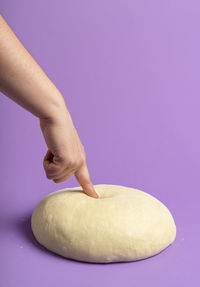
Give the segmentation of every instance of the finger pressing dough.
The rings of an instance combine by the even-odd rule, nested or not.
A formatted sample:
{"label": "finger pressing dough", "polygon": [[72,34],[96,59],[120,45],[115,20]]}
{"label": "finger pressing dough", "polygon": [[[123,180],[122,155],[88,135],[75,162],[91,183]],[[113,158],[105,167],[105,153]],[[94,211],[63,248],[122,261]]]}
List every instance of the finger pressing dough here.
{"label": "finger pressing dough", "polygon": [[167,208],[158,200],[152,196],[144,192],[137,189],[122,186],[101,184],[93,186],[100,197],[97,199],[90,197],[83,192],[81,187],[67,188],[51,193],[42,200],[35,209],[32,215],[32,230],[38,242],[50,250],[65,257],[81,261],[101,263],[133,261],[146,258],[154,255],[160,252],[174,241],[176,234],[176,227],[172,216]]}

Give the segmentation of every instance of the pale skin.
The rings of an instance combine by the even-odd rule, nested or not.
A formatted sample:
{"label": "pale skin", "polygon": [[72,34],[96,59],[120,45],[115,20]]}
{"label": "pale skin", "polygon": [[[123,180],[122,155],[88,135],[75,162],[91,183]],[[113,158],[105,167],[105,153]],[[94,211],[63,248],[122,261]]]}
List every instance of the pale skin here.
{"label": "pale skin", "polygon": [[91,181],[86,161],[86,155],[84,149],[65,103],[64,99],[57,87],[51,81],[39,65],[25,48],[1,15],[0,16],[0,91],[25,109],[29,111],[39,119],[40,127],[47,145],[48,149],[43,161],[43,164],[47,178],[57,183],[65,181],[74,174],[78,182],[86,194],[94,198],[99,198]]}

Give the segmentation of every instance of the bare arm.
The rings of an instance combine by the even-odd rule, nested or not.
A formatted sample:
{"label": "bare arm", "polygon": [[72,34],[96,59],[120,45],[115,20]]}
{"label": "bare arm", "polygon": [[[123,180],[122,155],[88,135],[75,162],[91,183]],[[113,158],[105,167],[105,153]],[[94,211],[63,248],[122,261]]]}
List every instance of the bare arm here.
{"label": "bare arm", "polygon": [[48,148],[47,154],[44,158],[43,164],[47,178],[54,180],[54,182],[63,182],[74,174],[77,180],[82,187],[85,193],[93,197],[98,197],[91,182],[86,162],[86,157],[84,149],[74,125],[69,112],[66,107],[65,102],[60,92],[25,48],[8,25],[0,14],[0,91],[24,108],[29,111],[34,115],[40,119],[40,126]]}

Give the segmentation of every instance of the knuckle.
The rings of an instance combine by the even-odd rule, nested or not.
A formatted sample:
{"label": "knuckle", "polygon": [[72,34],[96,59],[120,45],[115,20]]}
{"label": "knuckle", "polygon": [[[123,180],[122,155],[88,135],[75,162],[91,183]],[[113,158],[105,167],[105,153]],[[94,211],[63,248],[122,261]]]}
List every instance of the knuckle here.
{"label": "knuckle", "polygon": [[48,165],[45,159],[43,161],[43,167],[45,170],[48,166]]}
{"label": "knuckle", "polygon": [[56,183],[59,183],[63,181],[59,179],[54,179],[52,180]]}
{"label": "knuckle", "polygon": [[52,179],[53,178],[52,175],[46,174],[47,179]]}
{"label": "knuckle", "polygon": [[62,155],[60,155],[55,157],[55,161],[58,165],[62,165],[66,163],[67,162],[69,157],[65,155],[60,156]]}
{"label": "knuckle", "polygon": [[71,157],[66,160],[68,161],[66,161],[68,166],[71,167],[75,167],[76,166],[76,162],[75,158]]}
{"label": "knuckle", "polygon": [[74,169],[75,167],[75,169],[80,167],[85,163],[86,159],[85,153],[84,152],[78,157],[74,157],[72,156],[65,159],[65,164],[66,166]]}
{"label": "knuckle", "polygon": [[77,167],[79,168],[85,163],[85,159],[84,155],[85,154],[81,155],[79,159],[77,161]]}
{"label": "knuckle", "polygon": [[53,168],[49,168],[45,169],[46,176],[48,179],[52,179],[56,177],[59,173],[59,169],[58,169],[54,167]]}

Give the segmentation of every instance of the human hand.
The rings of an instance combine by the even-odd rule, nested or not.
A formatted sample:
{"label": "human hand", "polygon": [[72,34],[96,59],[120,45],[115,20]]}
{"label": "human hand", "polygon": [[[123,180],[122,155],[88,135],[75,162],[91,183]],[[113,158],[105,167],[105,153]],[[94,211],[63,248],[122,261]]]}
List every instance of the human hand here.
{"label": "human hand", "polygon": [[67,109],[63,108],[65,109],[57,115],[55,119],[40,119],[40,126],[47,145],[48,146],[48,150],[44,158],[43,163],[47,178],[52,180],[56,183],[62,182],[68,179],[74,174],[77,180],[82,187],[84,192],[88,195],[92,197],[99,198],[91,182],[88,170],[86,163],[86,156],[83,145],[80,140],[77,132],[74,126],[70,115]]}
{"label": "human hand", "polygon": [[0,67],[0,91],[40,119],[40,126],[48,147],[48,151],[44,159],[44,167],[47,177],[55,182],[61,182],[67,180],[73,173],[86,194],[93,197],[98,197],[90,180],[89,173],[87,168],[85,152],[66,106],[61,93],[25,48],[1,15],[0,16]]}

